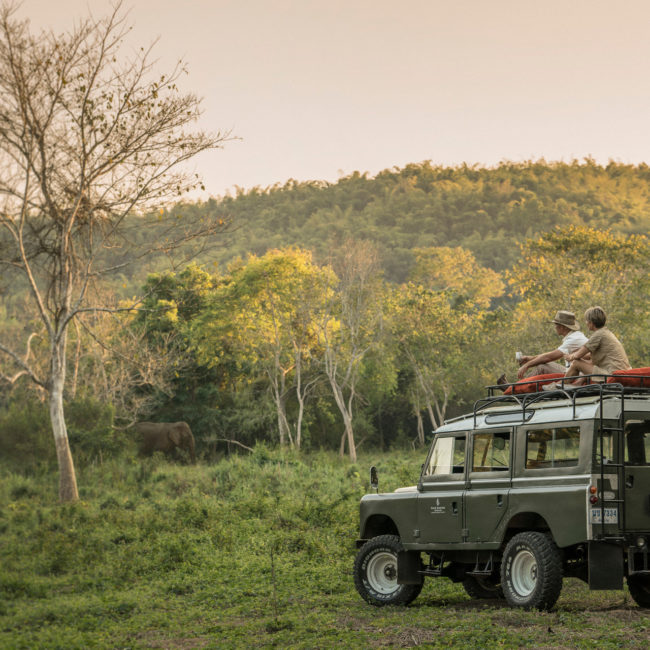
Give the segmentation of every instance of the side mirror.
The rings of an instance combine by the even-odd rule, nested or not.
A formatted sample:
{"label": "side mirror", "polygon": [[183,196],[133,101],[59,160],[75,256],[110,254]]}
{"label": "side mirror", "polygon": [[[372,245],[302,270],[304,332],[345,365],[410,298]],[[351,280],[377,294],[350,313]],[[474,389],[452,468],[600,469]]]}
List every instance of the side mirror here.
{"label": "side mirror", "polygon": [[370,469],[370,485],[371,489],[374,489],[377,493],[378,491],[378,474],[376,466],[372,466]]}

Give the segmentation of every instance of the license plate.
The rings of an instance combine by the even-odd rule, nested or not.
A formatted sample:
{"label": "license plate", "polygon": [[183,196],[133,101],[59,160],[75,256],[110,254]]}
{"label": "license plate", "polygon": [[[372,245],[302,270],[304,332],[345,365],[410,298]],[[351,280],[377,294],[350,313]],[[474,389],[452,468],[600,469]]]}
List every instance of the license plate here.
{"label": "license plate", "polygon": [[[605,524],[618,524],[618,508],[605,508],[604,510]],[[603,512],[601,508],[595,508],[591,510],[591,523],[596,524],[602,523],[602,512]]]}

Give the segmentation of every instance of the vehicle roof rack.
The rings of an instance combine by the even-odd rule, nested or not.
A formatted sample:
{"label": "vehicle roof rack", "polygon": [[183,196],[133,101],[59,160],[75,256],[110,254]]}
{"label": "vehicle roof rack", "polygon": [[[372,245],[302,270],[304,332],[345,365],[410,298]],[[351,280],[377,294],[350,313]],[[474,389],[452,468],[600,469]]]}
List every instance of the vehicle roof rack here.
{"label": "vehicle roof rack", "polygon": [[[581,397],[598,396],[600,403],[606,396],[615,396],[625,400],[625,396],[650,394],[650,376],[628,375],[613,375],[593,374],[579,377],[590,382],[576,387],[571,383],[576,377],[554,379],[559,386],[556,390],[540,391],[542,382],[535,381],[530,383],[536,384],[537,391],[526,393],[514,393],[516,384],[504,384],[487,386],[488,396],[474,402],[473,415],[475,428],[477,416],[485,410],[495,406],[513,404],[513,413],[520,409],[522,422],[526,421],[531,415],[532,405],[560,399],[569,400],[573,410],[572,419],[576,418],[576,398]],[[638,386],[625,386],[618,381],[626,377],[632,377],[640,382]],[[495,395],[495,390],[505,391],[509,386],[513,387],[512,394]],[[614,379],[614,383],[606,383],[609,377]]]}

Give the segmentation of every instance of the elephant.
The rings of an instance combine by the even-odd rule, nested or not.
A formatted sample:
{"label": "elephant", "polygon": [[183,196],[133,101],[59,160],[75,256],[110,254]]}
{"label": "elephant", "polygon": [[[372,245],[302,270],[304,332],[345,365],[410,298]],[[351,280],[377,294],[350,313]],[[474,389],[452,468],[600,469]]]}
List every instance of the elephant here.
{"label": "elephant", "polygon": [[134,429],[141,435],[140,454],[151,454],[156,451],[160,451],[167,454],[172,453],[177,447],[188,452],[192,463],[196,463],[194,438],[189,425],[185,422],[182,421],[173,423],[139,422],[134,425]]}

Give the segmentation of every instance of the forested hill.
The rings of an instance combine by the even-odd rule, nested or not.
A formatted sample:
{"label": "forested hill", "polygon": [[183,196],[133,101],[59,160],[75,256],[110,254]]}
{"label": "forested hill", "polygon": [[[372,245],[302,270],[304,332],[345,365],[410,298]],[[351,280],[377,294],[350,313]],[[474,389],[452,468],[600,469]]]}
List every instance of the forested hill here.
{"label": "forested hill", "polygon": [[260,254],[270,248],[294,245],[311,249],[323,256],[349,238],[374,240],[380,247],[387,277],[396,281],[404,280],[413,261],[412,248],[432,246],[462,246],[470,249],[481,263],[497,270],[510,266],[518,254],[517,242],[559,225],[581,225],[630,233],[646,233],[650,228],[650,167],[611,163],[603,167],[590,159],[568,163],[548,163],[544,161],[502,164],[487,169],[476,166],[441,167],[427,162],[384,171],[373,177],[356,172],[334,183],[293,181],[265,189],[259,188],[199,204],[179,206],[174,210],[193,210],[216,212],[232,219],[234,230],[217,254],[221,263],[250,252]]}

